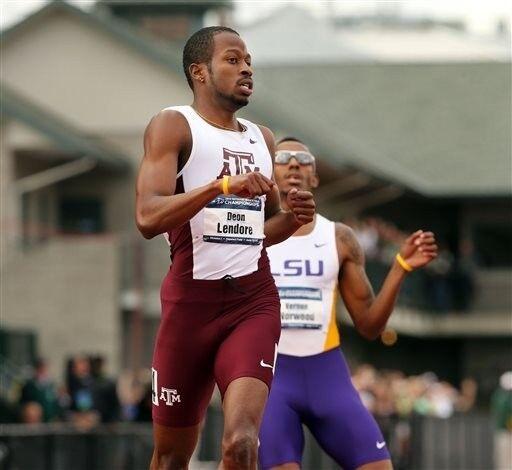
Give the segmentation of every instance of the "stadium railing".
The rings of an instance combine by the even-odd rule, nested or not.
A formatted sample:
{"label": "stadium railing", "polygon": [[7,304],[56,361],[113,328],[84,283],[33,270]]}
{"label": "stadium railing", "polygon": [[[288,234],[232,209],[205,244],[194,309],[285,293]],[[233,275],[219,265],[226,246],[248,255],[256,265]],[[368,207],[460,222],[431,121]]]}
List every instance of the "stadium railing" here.
{"label": "stadium railing", "polygon": [[[0,429],[0,470],[27,469],[38,470],[139,470],[147,468],[152,453],[152,433],[150,424],[119,423],[112,425],[102,425],[86,432],[65,424],[53,424],[29,426],[23,425],[3,425]],[[378,419],[393,459],[395,470],[437,470],[487,470],[492,468],[493,435],[490,416],[478,413],[471,413],[443,419],[420,416],[404,419],[394,418]],[[222,414],[218,408],[210,407],[197,456],[199,460],[190,466],[191,470],[215,468],[218,461],[222,434]],[[310,434],[307,432],[302,470],[331,470],[339,468],[318,446]]]}

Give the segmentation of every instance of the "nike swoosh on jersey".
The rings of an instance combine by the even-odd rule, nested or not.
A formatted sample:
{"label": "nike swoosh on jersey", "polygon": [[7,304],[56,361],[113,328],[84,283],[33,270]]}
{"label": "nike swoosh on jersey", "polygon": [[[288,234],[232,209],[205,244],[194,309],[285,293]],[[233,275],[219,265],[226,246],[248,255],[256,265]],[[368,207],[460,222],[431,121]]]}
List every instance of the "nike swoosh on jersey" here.
{"label": "nike swoosh on jersey", "polygon": [[380,449],[384,448],[386,444],[385,443],[384,441],[382,442],[377,441],[376,443],[376,447],[379,449]]}
{"label": "nike swoosh on jersey", "polygon": [[326,245],[328,243],[316,243],[313,245],[317,248],[319,248]]}

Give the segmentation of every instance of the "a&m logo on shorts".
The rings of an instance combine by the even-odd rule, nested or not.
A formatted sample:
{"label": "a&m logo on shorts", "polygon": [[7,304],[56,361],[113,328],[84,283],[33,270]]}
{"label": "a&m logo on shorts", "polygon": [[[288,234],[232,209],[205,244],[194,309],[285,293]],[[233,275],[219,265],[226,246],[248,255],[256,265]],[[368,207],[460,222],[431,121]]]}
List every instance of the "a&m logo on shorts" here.
{"label": "a&m logo on shorts", "polygon": [[158,383],[158,373],[156,369],[152,368],[152,402],[155,406],[159,406],[161,400],[163,402],[168,406],[172,406],[176,403],[181,403],[181,398],[176,389],[161,387],[159,392]]}

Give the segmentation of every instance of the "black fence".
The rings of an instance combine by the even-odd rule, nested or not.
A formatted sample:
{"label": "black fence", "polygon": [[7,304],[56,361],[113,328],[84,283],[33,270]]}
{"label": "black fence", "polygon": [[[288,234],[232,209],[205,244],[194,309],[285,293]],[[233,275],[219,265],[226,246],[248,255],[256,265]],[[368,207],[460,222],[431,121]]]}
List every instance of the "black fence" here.
{"label": "black fence", "polygon": [[152,454],[152,430],[150,425],[124,424],[118,424],[110,426],[103,425],[88,431],[81,431],[69,425],[0,425],[0,470],[138,470],[147,469]]}
{"label": "black fence", "polygon": [[[493,466],[493,431],[491,419],[487,414],[479,413],[457,415],[444,419],[416,415],[406,419],[396,417],[376,418],[392,457],[393,465],[396,470],[491,470]],[[198,459],[219,461],[222,430],[222,412],[215,408],[210,407]],[[323,452],[305,427],[305,446],[301,470],[332,470],[341,468],[330,457]]]}
{"label": "black fence", "polygon": [[[42,425],[38,426],[4,425],[0,428],[0,470],[147,470],[152,450],[152,433],[150,425],[130,424],[117,424],[110,426],[102,426],[82,432],[68,425]],[[480,414],[467,414],[444,419],[417,416],[406,420],[395,418],[379,420],[396,470],[489,470],[493,468],[493,432],[489,416]],[[210,407],[197,456],[198,460],[190,465],[191,470],[211,468],[216,469],[219,458],[222,432],[222,415],[219,409]],[[302,470],[331,470],[339,468],[318,446],[312,437],[307,432]],[[210,467],[204,462],[211,462]]]}

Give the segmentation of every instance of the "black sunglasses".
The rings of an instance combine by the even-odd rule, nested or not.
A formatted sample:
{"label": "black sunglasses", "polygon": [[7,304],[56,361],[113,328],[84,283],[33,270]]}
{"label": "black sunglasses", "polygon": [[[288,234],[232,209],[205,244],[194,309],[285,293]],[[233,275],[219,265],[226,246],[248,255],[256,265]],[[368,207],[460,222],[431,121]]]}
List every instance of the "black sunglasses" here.
{"label": "black sunglasses", "polygon": [[274,160],[276,164],[288,164],[292,157],[295,158],[300,165],[312,165],[316,162],[314,156],[307,152],[303,151],[296,151],[280,150],[275,153]]}

